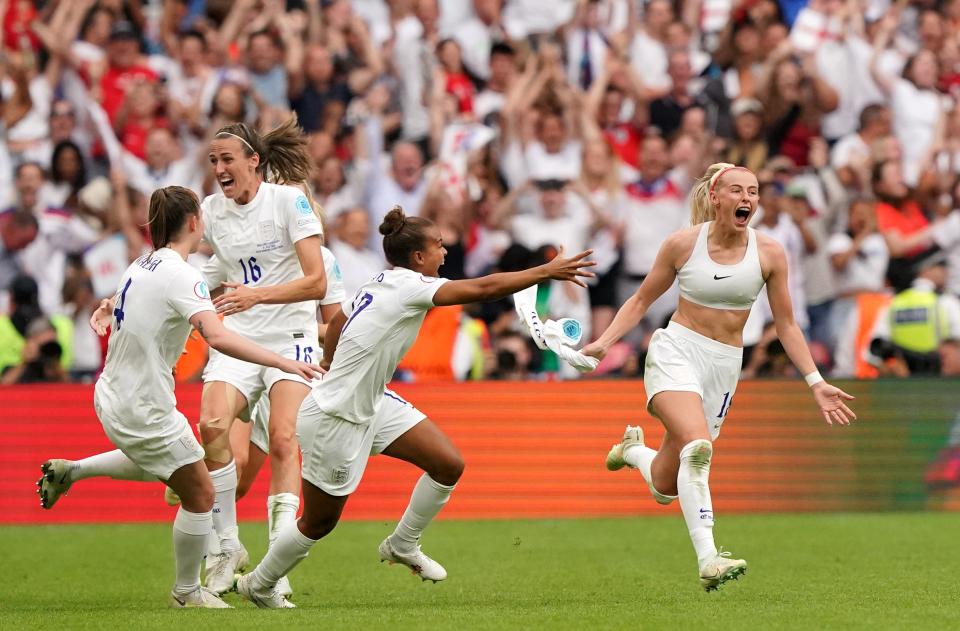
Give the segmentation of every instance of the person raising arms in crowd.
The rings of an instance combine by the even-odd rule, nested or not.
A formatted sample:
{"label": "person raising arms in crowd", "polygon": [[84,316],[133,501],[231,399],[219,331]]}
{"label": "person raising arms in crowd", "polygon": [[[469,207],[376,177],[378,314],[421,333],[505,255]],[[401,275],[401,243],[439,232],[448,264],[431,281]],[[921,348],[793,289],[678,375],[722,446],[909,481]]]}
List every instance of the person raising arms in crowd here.
{"label": "person raising arms in crowd", "polygon": [[854,397],[823,381],[793,315],[787,280],[787,264],[783,249],[775,240],[747,227],[758,206],[759,187],[756,176],[746,168],[724,162],[711,165],[693,189],[691,227],[674,232],[662,244],[649,275],[622,307],[607,330],[581,352],[602,360],[609,348],[642,320],[649,306],[679,279],[680,302],[667,327],[656,331],[649,346],[644,377],[648,411],[662,422],[666,431],[658,452],[645,446],[641,427],[627,427],[622,440],[607,453],[606,468],[617,471],[627,465],[640,471],[657,503],[668,504],[678,498],[698,558],[700,583],[708,592],[746,572],[746,562],[717,549],[713,535],[713,508],[708,482],[713,446],[733,400],[742,364],[742,332],[751,307],[765,284],[777,332],[790,359],[804,376],[826,422],[847,425],[855,416],[844,402]]}
{"label": "person raising arms in crowd", "polygon": [[150,235],[157,249],[133,262],[122,276],[115,297],[103,300],[89,323],[101,337],[112,327],[105,366],[95,388],[94,407],[108,437],[118,449],[75,461],[50,459],[41,466],[43,474],[37,484],[42,508],[49,509],[79,480],[100,476],[121,480],[144,481],[162,480],[183,499],[174,521],[173,543],[177,580],[169,598],[170,607],[229,608],[214,592],[200,586],[200,570],[213,520],[214,488],[204,462],[205,454],[183,414],[176,409],[173,370],[193,326],[214,349],[237,360],[265,366],[307,381],[322,373],[318,367],[278,355],[225,328],[216,315],[205,281],[186,261],[189,254],[196,252],[205,228],[196,195],[186,188],[174,186],[156,190],[151,197],[149,212]]}
{"label": "person raising arms in crowd", "polygon": [[294,606],[280,594],[276,583],[307,556],[314,544],[333,530],[350,495],[356,490],[371,454],[382,453],[414,464],[425,472],[416,484],[409,505],[395,531],[379,545],[380,560],[404,564],[425,580],[445,580],[447,570],[420,550],[421,533],[445,505],[464,469],[462,457],[447,436],[421,412],[386,387],[402,357],[414,342],[429,308],[499,299],[549,279],[567,280],[584,286],[580,278],[593,276],[582,268],[593,265],[587,250],[567,259],[561,254],[547,264],[523,271],[497,274],[466,280],[449,280],[437,277],[446,253],[438,226],[424,218],[406,216],[400,207],[393,207],[379,227],[387,260],[394,266],[360,287],[335,347],[325,342],[324,359],[331,362],[327,377],[316,385],[299,410],[297,431],[303,457],[302,476],[304,511],[300,519],[281,530],[277,540],[254,571],[239,578],[236,587],[240,595],[262,608],[289,608]]}

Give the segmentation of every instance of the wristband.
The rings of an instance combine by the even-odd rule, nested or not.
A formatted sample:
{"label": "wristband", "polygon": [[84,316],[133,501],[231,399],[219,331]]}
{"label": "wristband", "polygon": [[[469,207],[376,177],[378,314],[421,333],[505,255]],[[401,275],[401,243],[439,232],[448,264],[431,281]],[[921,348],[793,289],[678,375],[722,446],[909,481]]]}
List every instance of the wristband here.
{"label": "wristband", "polygon": [[804,376],[806,382],[809,387],[813,387],[815,384],[825,381],[819,372],[816,370]]}

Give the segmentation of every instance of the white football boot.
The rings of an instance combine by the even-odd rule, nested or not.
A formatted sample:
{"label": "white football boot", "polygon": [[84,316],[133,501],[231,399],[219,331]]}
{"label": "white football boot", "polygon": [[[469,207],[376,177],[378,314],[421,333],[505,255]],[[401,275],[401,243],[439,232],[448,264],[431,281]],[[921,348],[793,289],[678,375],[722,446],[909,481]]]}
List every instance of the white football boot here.
{"label": "white football boot", "polygon": [[276,586],[270,589],[258,587],[254,579],[252,574],[250,575],[241,575],[236,578],[235,589],[240,596],[256,605],[259,608],[296,608],[296,606],[285,598],[278,590]]}
{"label": "white football boot", "polygon": [[235,574],[241,573],[246,570],[249,564],[249,556],[242,544],[238,550],[222,551],[211,559],[207,559],[206,586],[209,590],[219,595],[229,591],[234,585]]}
{"label": "white football boot", "polygon": [[624,458],[625,449],[630,446],[637,445],[644,446],[644,441],[642,428],[638,426],[627,426],[621,441],[611,447],[606,458],[606,468],[611,471],[617,471],[628,465]]}
{"label": "white football boot", "polygon": [[204,587],[200,587],[187,595],[179,595],[171,591],[168,602],[169,606],[176,609],[183,608],[233,608],[210,590]]}
{"label": "white football boot", "polygon": [[746,572],[747,564],[745,560],[731,558],[731,552],[721,550],[719,553],[700,567],[700,584],[708,592],[716,590],[725,583],[731,580],[737,580]]}
{"label": "white football boot", "polygon": [[37,492],[40,497],[41,507],[45,509],[51,509],[61,496],[67,493],[72,484],[71,474],[73,462],[68,460],[60,459],[51,459],[41,465],[42,476],[37,482]]}
{"label": "white football boot", "polygon": [[293,592],[292,587],[289,580],[287,576],[283,576],[277,583],[276,588],[279,593],[283,596],[288,599],[292,596]]}
{"label": "white football boot", "polygon": [[402,553],[395,550],[388,536],[379,546],[379,555],[382,562],[386,561],[392,564],[399,563],[408,567],[414,575],[418,576],[424,581],[430,580],[435,583],[444,580],[447,576],[446,570],[438,563],[423,553],[418,544],[411,553]]}
{"label": "white football boot", "polygon": [[167,485],[164,492],[164,499],[167,504],[171,506],[178,506],[181,502],[180,498],[176,492],[171,488]]}

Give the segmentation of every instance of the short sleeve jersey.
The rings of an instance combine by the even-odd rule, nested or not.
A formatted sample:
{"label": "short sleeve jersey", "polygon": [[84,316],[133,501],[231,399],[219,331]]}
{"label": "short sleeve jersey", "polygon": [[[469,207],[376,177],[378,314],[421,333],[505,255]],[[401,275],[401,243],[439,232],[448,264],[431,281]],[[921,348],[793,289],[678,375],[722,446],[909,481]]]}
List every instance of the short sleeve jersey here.
{"label": "short sleeve jersey", "polygon": [[359,424],[367,424],[373,418],[386,386],[401,359],[415,340],[428,310],[434,306],[433,297],[447,279],[424,276],[406,268],[396,268],[382,273],[360,287],[349,308],[348,319],[344,325],[330,370],[314,388],[312,394],[321,410],[332,416]]}
{"label": "short sleeve jersey", "polygon": [[190,265],[174,250],[162,248],[133,262],[122,275],[115,298],[114,316],[105,365],[97,386],[98,392],[110,400],[115,411],[129,410],[145,422],[166,417],[175,409],[173,368],[183,351],[186,340],[191,331],[190,317],[200,312],[214,310],[207,285],[198,271]]}
{"label": "short sleeve jersey", "polygon": [[[205,227],[204,239],[210,244],[229,280],[252,288],[279,285],[304,277],[294,244],[305,238],[322,234],[321,225],[304,194],[295,187],[261,183],[254,199],[242,206],[220,193],[207,197],[202,204]],[[316,339],[315,300],[289,304],[261,304],[224,319],[225,327],[252,340],[266,344],[282,343],[298,333],[309,339]]]}
{"label": "short sleeve jersey", "polygon": [[343,276],[337,260],[334,254],[326,246],[321,247],[327,282],[326,292],[323,298],[318,302],[321,306],[341,303],[345,301],[346,297],[343,280]]}

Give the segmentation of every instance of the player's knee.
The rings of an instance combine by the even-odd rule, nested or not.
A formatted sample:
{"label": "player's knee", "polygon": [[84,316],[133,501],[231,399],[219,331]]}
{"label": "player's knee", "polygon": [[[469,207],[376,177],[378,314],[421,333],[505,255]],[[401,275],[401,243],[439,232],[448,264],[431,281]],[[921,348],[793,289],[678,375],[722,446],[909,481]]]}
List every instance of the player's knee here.
{"label": "player's knee", "polygon": [[211,480],[207,476],[199,482],[190,492],[181,497],[181,503],[184,508],[190,512],[197,513],[203,513],[212,511],[215,500],[215,492]]}
{"label": "player's knee", "polygon": [[279,462],[289,462],[297,459],[298,451],[298,446],[295,434],[292,432],[279,432],[270,438],[270,449],[269,453],[271,460]]}
{"label": "player's knee", "polygon": [[680,452],[680,466],[695,471],[709,472],[709,470],[713,454],[712,443],[708,440],[700,438],[687,442]]}
{"label": "player's knee", "polygon": [[315,517],[305,514],[297,521],[300,532],[310,539],[317,540],[332,532],[339,520],[339,515],[328,515]]}
{"label": "player's knee", "polygon": [[432,479],[441,484],[449,486],[456,484],[462,475],[465,468],[465,463],[461,455],[455,452],[446,456],[437,463],[433,468],[434,470],[428,473]]}

